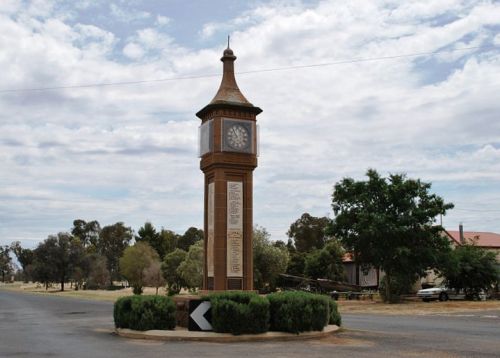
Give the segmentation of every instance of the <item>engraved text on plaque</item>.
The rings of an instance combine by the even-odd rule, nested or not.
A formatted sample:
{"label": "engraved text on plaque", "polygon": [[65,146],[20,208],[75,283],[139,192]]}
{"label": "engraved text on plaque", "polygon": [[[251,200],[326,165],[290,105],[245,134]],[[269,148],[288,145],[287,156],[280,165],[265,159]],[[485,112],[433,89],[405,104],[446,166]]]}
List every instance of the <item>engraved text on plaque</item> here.
{"label": "engraved text on plaque", "polygon": [[227,184],[227,277],[243,277],[243,183],[228,181]]}

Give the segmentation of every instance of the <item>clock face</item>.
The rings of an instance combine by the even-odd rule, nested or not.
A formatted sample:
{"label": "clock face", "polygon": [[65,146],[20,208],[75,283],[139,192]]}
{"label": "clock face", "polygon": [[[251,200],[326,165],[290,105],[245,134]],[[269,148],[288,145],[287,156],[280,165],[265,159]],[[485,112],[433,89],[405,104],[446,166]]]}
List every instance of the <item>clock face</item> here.
{"label": "clock face", "polygon": [[227,134],[227,142],[229,146],[236,150],[240,150],[244,149],[248,146],[249,142],[249,134],[246,128],[239,124],[234,124],[228,129]]}

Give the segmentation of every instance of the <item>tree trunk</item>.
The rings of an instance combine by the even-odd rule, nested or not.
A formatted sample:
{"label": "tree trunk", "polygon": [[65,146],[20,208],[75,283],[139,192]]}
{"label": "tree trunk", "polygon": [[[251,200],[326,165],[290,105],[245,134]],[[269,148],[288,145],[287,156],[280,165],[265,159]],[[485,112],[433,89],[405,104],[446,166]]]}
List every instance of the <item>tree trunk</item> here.
{"label": "tree trunk", "polygon": [[387,302],[391,302],[391,290],[390,275],[387,271],[386,273],[385,280],[385,288],[386,300]]}
{"label": "tree trunk", "polygon": [[158,295],[158,287],[156,287],[156,295]]}
{"label": "tree trunk", "polygon": [[64,286],[65,280],[63,277],[61,280],[61,290],[63,293],[64,290]]}

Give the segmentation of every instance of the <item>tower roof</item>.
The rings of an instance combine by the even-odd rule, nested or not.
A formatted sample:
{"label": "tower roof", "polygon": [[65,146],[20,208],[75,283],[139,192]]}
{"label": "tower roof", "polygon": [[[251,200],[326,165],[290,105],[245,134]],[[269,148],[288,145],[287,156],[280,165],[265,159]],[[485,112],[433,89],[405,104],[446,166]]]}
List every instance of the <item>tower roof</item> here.
{"label": "tower roof", "polygon": [[206,111],[216,107],[245,107],[249,110],[257,114],[263,111],[259,108],[252,105],[241,92],[236,82],[234,71],[234,62],[237,58],[228,46],[224,51],[221,60],[223,63],[223,74],[220,86],[215,96],[207,106],[206,106],[196,114],[200,118]]}

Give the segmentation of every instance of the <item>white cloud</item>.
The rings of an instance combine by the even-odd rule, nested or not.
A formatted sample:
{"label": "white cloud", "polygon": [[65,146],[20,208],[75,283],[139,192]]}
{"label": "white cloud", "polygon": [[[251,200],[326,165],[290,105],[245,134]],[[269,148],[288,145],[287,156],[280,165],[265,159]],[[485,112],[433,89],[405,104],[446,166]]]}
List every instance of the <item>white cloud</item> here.
{"label": "white cloud", "polygon": [[160,15],[157,15],[156,20],[156,24],[159,26],[164,26],[170,23],[171,21],[172,20],[168,17]]}
{"label": "white cloud", "polygon": [[142,11],[135,9],[131,9],[124,7],[119,6],[113,3],[111,3],[109,7],[110,8],[110,12],[114,19],[118,20],[118,21],[127,23],[135,21],[139,21],[151,18],[151,13],[146,11]]}
{"label": "white cloud", "polygon": [[132,59],[136,60],[142,58],[145,52],[143,48],[139,45],[135,43],[131,42],[133,43],[128,43],[123,49],[123,51],[124,55]]}
{"label": "white cloud", "polygon": [[20,9],[22,5],[20,0],[5,0],[1,2],[0,3],[0,13],[12,14],[19,10]]}

